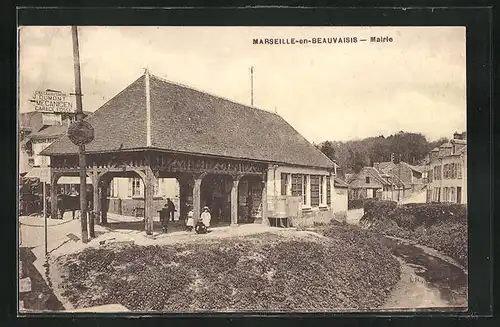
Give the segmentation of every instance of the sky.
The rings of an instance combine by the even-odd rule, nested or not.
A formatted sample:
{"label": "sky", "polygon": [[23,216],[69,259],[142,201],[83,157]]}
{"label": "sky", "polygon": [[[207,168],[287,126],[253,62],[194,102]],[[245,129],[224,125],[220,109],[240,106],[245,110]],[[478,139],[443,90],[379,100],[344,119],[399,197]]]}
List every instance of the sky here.
{"label": "sky", "polygon": [[[278,113],[308,140],[317,143],[327,140],[342,141],[382,135],[386,136],[402,131],[422,133],[430,141],[443,137],[451,137],[454,131],[466,131],[466,88],[465,27],[101,27],[78,27],[82,78],[83,110],[93,112],[143,74],[145,67],[154,75],[241,103],[250,105],[251,89],[250,67],[254,66],[254,107]],[[35,110],[30,100],[36,90],[53,89],[72,94],[75,88],[71,31],[70,26],[54,27],[37,27],[29,26],[18,29],[19,47],[19,111],[24,112]],[[300,39],[356,37],[359,42],[310,44],[253,44],[253,39],[260,38]],[[392,42],[375,43],[369,42],[370,37],[392,37]]]}

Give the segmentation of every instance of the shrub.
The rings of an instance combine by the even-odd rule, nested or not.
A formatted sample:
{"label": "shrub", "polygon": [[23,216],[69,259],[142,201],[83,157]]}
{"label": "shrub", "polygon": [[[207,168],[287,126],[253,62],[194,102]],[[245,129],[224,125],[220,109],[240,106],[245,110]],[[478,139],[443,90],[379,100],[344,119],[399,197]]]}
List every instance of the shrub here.
{"label": "shrub", "polygon": [[351,200],[348,200],[348,208],[349,210],[354,209],[358,209],[363,208],[364,199],[355,199]]}
{"label": "shrub", "polygon": [[387,235],[409,239],[426,246],[436,249],[453,258],[467,268],[467,217],[466,206],[458,204],[438,203],[407,204],[398,206],[395,202],[389,201],[375,201],[365,203],[365,213],[359,222],[363,226]]}

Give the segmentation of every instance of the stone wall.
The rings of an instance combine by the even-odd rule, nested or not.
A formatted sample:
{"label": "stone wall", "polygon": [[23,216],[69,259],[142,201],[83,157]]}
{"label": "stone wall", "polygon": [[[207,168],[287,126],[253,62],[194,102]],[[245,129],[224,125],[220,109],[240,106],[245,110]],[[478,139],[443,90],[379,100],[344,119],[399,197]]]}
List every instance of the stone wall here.
{"label": "stone wall", "polygon": [[[108,198],[108,212],[122,215],[127,216],[134,216],[134,210],[136,207],[145,208],[144,198],[128,198],[124,199],[116,198]],[[158,211],[162,209],[166,203],[166,199],[160,197],[153,199],[153,213],[154,217],[159,217]],[[171,200],[174,204],[177,210],[174,214],[175,219],[178,219],[179,215],[179,198],[171,198]]]}

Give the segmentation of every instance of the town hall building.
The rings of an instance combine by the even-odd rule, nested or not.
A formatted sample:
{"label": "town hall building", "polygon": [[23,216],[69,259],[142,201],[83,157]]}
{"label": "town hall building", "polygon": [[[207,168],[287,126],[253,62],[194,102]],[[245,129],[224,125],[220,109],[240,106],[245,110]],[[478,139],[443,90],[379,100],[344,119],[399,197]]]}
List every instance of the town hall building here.
{"label": "town hall building", "polygon": [[[298,206],[299,216],[328,214],[331,218],[337,212],[332,200],[335,193],[335,164],[301,135],[278,114],[241,104],[151,75],[147,72],[85,119],[94,127],[95,139],[86,146],[87,175],[91,179],[93,188],[93,210],[97,215],[98,222],[106,224],[108,211],[118,204],[112,198],[125,198],[116,193],[125,190],[130,201],[126,206],[121,203],[121,211],[131,211],[139,207],[144,208],[145,232],[152,234],[154,216],[168,194],[178,198],[178,213],[183,219],[192,206],[195,219],[199,217],[201,208],[206,205],[210,207],[213,221],[235,225],[246,222],[261,222],[269,225],[269,216],[290,215],[288,204],[295,202]],[[78,149],[65,134],[41,152],[51,158],[51,184],[55,185],[62,176],[78,176]],[[57,204],[55,191],[51,190],[52,214],[55,218]],[[161,181],[174,180],[176,184],[166,192]],[[339,210],[345,210],[346,205],[341,204]],[[123,181],[118,183],[114,179]]]}

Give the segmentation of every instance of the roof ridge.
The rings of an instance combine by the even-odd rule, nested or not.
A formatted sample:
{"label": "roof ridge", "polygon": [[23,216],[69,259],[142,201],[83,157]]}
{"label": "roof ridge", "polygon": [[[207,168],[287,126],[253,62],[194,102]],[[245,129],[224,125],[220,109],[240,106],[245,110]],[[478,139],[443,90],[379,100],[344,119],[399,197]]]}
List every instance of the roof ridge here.
{"label": "roof ridge", "polygon": [[182,87],[198,92],[215,97],[216,98],[222,99],[248,108],[258,110],[275,115],[279,117],[281,117],[278,113],[246,104],[232,100],[228,98],[206,91],[199,89],[189,85],[174,81],[149,73],[150,74],[150,78],[155,78],[162,82]]}

